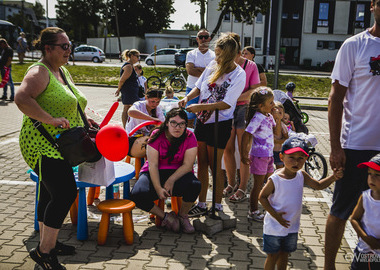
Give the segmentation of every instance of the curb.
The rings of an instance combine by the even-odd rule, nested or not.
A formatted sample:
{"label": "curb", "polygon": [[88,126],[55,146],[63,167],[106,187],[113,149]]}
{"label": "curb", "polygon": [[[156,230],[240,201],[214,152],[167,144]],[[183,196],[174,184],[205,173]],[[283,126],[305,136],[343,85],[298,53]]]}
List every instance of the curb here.
{"label": "curb", "polygon": [[300,105],[301,110],[302,109],[309,110],[324,111],[328,111],[328,107],[320,106],[304,105]]}

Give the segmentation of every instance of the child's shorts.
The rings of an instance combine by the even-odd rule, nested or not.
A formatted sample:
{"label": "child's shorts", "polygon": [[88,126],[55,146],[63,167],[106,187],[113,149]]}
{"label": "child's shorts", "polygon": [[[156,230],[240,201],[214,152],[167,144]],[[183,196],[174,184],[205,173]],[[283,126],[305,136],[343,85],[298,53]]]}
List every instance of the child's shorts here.
{"label": "child's shorts", "polygon": [[283,161],[281,160],[279,154],[282,152],[278,151],[274,151],[273,153],[274,163],[276,166],[283,165],[284,165]]}
{"label": "child's shorts", "polygon": [[259,175],[264,175],[269,174],[274,172],[274,158],[272,157],[260,157],[250,156],[251,163],[250,164],[250,171],[252,174]]}
{"label": "child's shorts", "polygon": [[281,251],[283,252],[290,253],[296,251],[297,247],[298,233],[291,233],[286,236],[276,236],[263,234],[263,251],[269,254],[277,253]]}

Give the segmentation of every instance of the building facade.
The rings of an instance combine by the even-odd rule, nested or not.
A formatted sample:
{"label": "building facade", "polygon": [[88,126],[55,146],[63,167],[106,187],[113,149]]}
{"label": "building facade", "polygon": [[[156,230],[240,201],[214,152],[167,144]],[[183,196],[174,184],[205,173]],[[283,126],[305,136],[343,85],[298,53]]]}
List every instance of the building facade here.
{"label": "building facade", "polygon": [[[338,50],[345,39],[370,27],[374,22],[369,9],[371,0],[365,0],[361,1],[351,0],[283,0],[283,8],[281,18],[280,63],[287,66],[322,66],[330,61],[334,61]],[[259,14],[251,25],[237,22],[230,13],[225,15],[218,34],[231,31],[238,33],[241,37],[242,46],[251,46],[255,47],[257,56],[256,61],[263,64],[274,62],[275,48],[278,14],[278,0],[271,0],[271,8],[265,15]],[[211,32],[216,24],[220,13],[217,9],[219,2],[218,0],[209,0],[207,11],[207,27]]]}

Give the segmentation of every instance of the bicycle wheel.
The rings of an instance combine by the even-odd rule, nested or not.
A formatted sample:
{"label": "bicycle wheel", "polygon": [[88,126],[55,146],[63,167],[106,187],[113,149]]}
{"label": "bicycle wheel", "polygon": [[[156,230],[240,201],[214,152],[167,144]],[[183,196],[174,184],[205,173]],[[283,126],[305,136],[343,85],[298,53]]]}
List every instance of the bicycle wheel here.
{"label": "bicycle wheel", "polygon": [[302,120],[302,121],[305,125],[309,120],[309,117],[307,113],[303,112],[301,112]]}
{"label": "bicycle wheel", "polygon": [[155,76],[150,76],[147,80],[147,84],[148,88],[155,87],[161,88],[160,87],[162,83],[161,84],[161,79],[159,77]]}
{"label": "bicycle wheel", "polygon": [[174,92],[178,93],[183,90],[186,86],[186,83],[180,78],[174,78],[170,81],[170,85],[174,90]]}
{"label": "bicycle wheel", "polygon": [[305,164],[305,171],[311,175],[311,177],[317,180],[321,180],[327,176],[328,167],[327,166],[327,162],[323,155],[317,152],[312,152],[309,156]]}

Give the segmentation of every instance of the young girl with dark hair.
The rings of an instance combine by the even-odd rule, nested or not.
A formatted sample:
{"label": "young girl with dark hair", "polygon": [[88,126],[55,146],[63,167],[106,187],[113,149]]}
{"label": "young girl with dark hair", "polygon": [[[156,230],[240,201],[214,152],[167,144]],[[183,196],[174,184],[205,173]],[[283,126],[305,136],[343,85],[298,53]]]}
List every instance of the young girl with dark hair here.
{"label": "young girl with dark hair", "polygon": [[[161,226],[178,233],[181,229],[184,233],[193,233],[195,230],[191,224],[188,215],[189,210],[198,196],[200,189],[200,183],[193,173],[193,167],[197,153],[197,142],[194,133],[186,129],[188,121],[187,116],[185,111],[179,108],[174,108],[167,113],[165,120],[157,129],[153,131],[148,142],[147,149],[147,161],[141,169],[139,179],[134,186],[131,192],[131,197],[138,207],[159,217],[163,220]],[[171,196],[178,196],[182,197],[182,205],[177,216],[174,212],[166,213],[153,202],[158,199],[165,199]]]}

